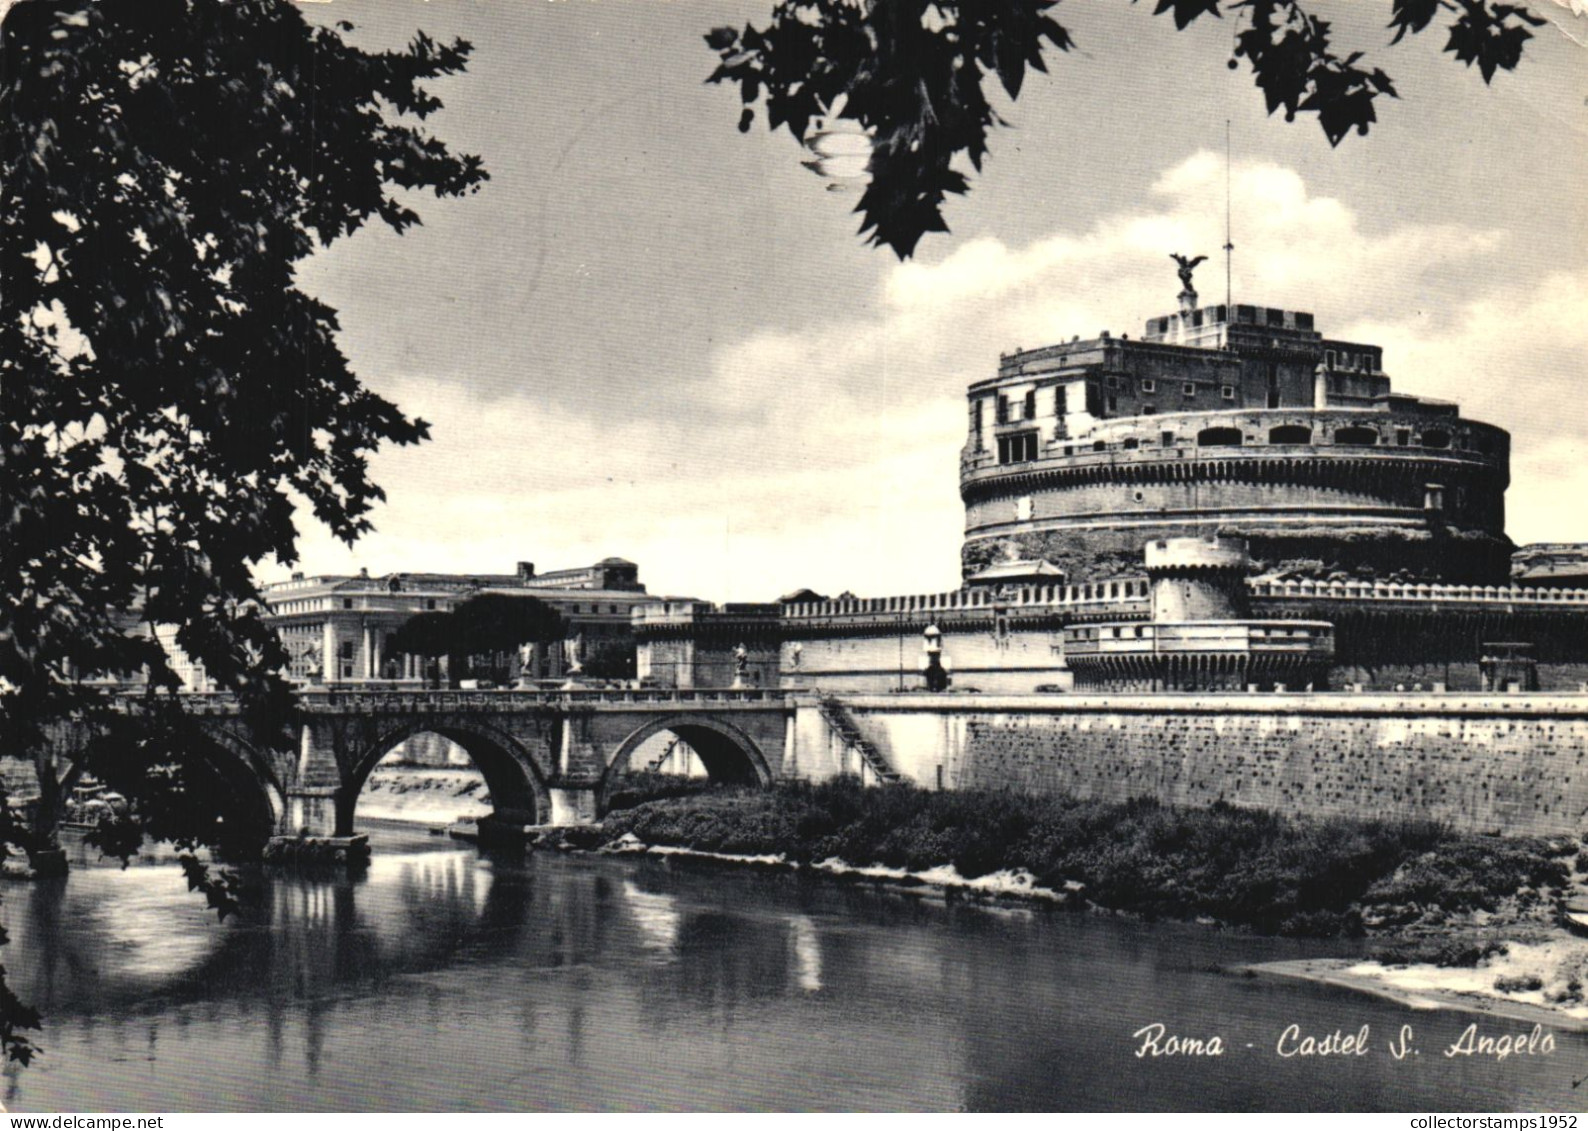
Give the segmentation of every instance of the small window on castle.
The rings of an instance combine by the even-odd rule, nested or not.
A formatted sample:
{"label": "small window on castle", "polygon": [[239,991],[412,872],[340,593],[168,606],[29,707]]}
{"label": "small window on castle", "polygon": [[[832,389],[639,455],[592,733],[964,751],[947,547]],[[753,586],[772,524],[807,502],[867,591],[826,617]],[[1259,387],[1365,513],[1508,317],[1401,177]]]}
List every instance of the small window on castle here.
{"label": "small window on castle", "polygon": [[1236,395],[1235,387],[1231,385],[1223,385],[1221,391],[1221,395],[1224,400],[1234,400]]}
{"label": "small window on castle", "polygon": [[1326,350],[1324,357],[1326,367],[1332,369],[1336,367],[1336,352],[1333,350]]}
{"label": "small window on castle", "polygon": [[577,604],[571,605],[571,613],[574,615],[579,615],[581,612],[581,606]]}
{"label": "small window on castle", "polygon": [[1031,461],[1037,459],[1037,432],[1031,431],[1000,437],[998,443],[998,463],[1005,464]]}
{"label": "small window on castle", "polygon": [[1174,432],[1165,430],[1161,434],[1161,446],[1166,448],[1175,446],[1176,436]]}
{"label": "small window on castle", "polygon": [[611,614],[619,614],[619,607],[616,605],[612,605],[608,607]]}
{"label": "small window on castle", "polygon": [[1155,380],[1151,379],[1142,379],[1140,383],[1140,390],[1144,393],[1152,393],[1156,391]]}
{"label": "small window on castle", "polygon": [[1005,396],[999,395],[997,400],[995,420],[997,424],[1003,424],[1008,423],[1009,415],[1009,399]]}
{"label": "small window on castle", "polygon": [[1193,327],[1200,327],[1203,325],[1204,317],[1203,311],[1199,309],[1193,313],[1192,320]]}
{"label": "small window on castle", "polygon": [[1336,430],[1333,439],[1336,445],[1371,446],[1378,444],[1379,436],[1374,429],[1363,427],[1349,427]]}
{"label": "small window on castle", "polygon": [[427,611],[434,611],[436,608],[436,600],[432,598],[433,599],[426,599],[425,606]]}
{"label": "small window on castle", "polygon": [[983,403],[981,399],[977,399],[972,402],[972,430],[973,450],[978,451],[983,451]]}
{"label": "small window on castle", "polygon": [[343,598],[343,609],[353,609],[353,600],[350,598]]}
{"label": "small window on castle", "polygon": [[1441,449],[1448,448],[1450,444],[1450,435],[1444,431],[1430,430],[1422,434],[1421,443],[1424,448]]}
{"label": "small window on castle", "polygon": [[1190,381],[1183,384],[1183,395],[1187,397],[1195,397],[1197,390],[1196,385]]}
{"label": "small window on castle", "polygon": [[1093,452],[1101,452],[1106,451],[1106,442],[1102,440],[1098,440],[1093,443],[1092,448]]}
{"label": "small window on castle", "polygon": [[1055,388],[1055,416],[1062,418],[1067,414],[1067,388],[1064,386],[1059,386]]}
{"label": "small window on castle", "polygon": [[1119,382],[1117,377],[1113,375],[1108,375],[1105,379],[1105,386],[1110,389],[1115,389],[1119,388]]}
{"label": "small window on castle", "polygon": [[1118,400],[1117,396],[1109,395],[1106,400],[1106,405],[1107,411],[1112,414],[1118,411]]}
{"label": "small window on castle", "polygon": [[1035,419],[1037,414],[1036,409],[1036,390],[1028,390],[1025,395],[1024,402],[1024,419],[1028,420]]}
{"label": "small window on castle", "polygon": [[1123,441],[1122,446],[1124,450],[1135,450],[1139,448],[1139,440],[1135,437],[1128,437]]}
{"label": "small window on castle", "polygon": [[1152,404],[1144,404],[1141,408],[1141,415],[1154,415],[1156,412],[1156,407]]}
{"label": "small window on castle", "polygon": [[1405,428],[1396,430],[1396,442],[1398,446],[1404,447],[1409,446],[1410,440],[1410,430]]}

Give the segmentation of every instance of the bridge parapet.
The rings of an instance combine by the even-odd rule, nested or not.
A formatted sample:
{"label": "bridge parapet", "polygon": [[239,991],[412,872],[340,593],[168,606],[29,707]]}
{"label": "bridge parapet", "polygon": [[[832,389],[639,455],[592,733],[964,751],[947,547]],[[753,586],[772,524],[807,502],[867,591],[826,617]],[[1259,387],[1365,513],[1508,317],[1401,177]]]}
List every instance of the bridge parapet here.
{"label": "bridge parapet", "polygon": [[[613,689],[580,688],[550,691],[504,690],[384,690],[344,689],[332,687],[299,691],[298,704],[308,714],[400,714],[468,712],[511,713],[537,708],[590,708],[628,709],[638,706],[667,707],[689,704],[714,705],[760,705],[781,709],[791,693],[779,688]],[[186,712],[193,715],[237,715],[237,699],[228,693],[195,693],[176,696]],[[129,714],[143,710],[141,696],[120,696],[116,701],[117,708]]]}
{"label": "bridge parapet", "polygon": [[577,689],[549,691],[505,690],[430,690],[350,691],[333,689],[299,694],[299,702],[308,713],[426,713],[462,711],[515,712],[538,708],[591,708],[630,709],[636,706],[669,707],[684,703],[723,705],[766,704],[781,708],[786,695],[777,688],[632,689]]}

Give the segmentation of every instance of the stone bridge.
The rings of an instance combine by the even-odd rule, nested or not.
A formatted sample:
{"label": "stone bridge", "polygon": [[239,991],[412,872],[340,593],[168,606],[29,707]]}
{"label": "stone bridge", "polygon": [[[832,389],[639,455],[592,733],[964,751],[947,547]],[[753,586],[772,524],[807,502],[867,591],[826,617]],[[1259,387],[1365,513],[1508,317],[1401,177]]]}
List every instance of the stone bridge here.
{"label": "stone bridge", "polygon": [[[404,740],[421,733],[440,734],[465,750],[483,776],[493,801],[496,828],[595,821],[628,771],[632,753],[651,736],[667,731],[689,744],[713,780],[766,785],[782,776],[796,708],[793,695],[773,689],[491,691],[372,691],[323,688],[300,692],[292,747],[256,735],[229,695],[184,696],[184,709],[209,749],[199,752],[226,784],[235,804],[227,822],[238,821],[255,836],[349,837],[355,834],[357,800],[373,768]],[[40,832],[53,832],[78,773],[75,754],[87,736],[63,732],[40,764]]]}

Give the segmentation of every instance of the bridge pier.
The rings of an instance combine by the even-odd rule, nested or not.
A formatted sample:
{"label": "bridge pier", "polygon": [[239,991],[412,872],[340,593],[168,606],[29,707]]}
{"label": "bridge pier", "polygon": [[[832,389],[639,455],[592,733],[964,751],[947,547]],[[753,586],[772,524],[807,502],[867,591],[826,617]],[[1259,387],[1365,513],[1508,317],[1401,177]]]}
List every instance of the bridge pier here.
{"label": "bridge pier", "polygon": [[287,807],[280,834],[291,836],[299,835],[327,837],[338,835],[338,787],[314,786],[290,790],[286,797]]}
{"label": "bridge pier", "polygon": [[281,826],[269,839],[263,852],[266,860],[313,866],[329,865],[356,869],[367,865],[371,854],[367,835],[353,833],[350,820],[344,820],[341,789],[335,786],[297,786],[287,791]]}
{"label": "bridge pier", "polygon": [[547,791],[550,801],[549,824],[561,826],[594,824],[598,818],[599,801],[598,790],[590,785],[556,787],[550,785]]}

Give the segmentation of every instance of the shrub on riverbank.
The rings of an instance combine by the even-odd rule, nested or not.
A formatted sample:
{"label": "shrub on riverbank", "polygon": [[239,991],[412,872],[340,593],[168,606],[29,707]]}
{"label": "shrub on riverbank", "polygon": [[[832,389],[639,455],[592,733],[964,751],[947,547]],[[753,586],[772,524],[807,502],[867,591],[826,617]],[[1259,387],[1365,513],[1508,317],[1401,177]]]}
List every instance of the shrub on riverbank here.
{"label": "shrub on riverbank", "polygon": [[608,799],[608,810],[630,809],[650,801],[696,796],[723,787],[715,786],[706,778],[690,778],[672,774],[664,774],[646,771],[633,771],[626,774]]}
{"label": "shrub on riverbank", "polygon": [[1102,906],[1151,916],[1188,917],[1203,915],[1269,933],[1323,936],[1361,933],[1364,905],[1443,902],[1447,910],[1490,910],[1520,887],[1564,883],[1565,872],[1544,841],[1463,836],[1430,824],[1295,820],[1220,804],[1204,809],[1176,809],[1148,800],[1115,803],[981,791],[931,792],[908,786],[866,788],[847,778],[821,784],[789,783],[768,791],[716,791],[692,798],[656,801],[608,816],[605,835],[722,853],[777,854],[805,863],[837,857],[851,864],[877,864],[916,871],[952,863],[964,877],[1025,868],[1041,886],[1059,888],[1068,880],[1084,883],[1087,898]]}

